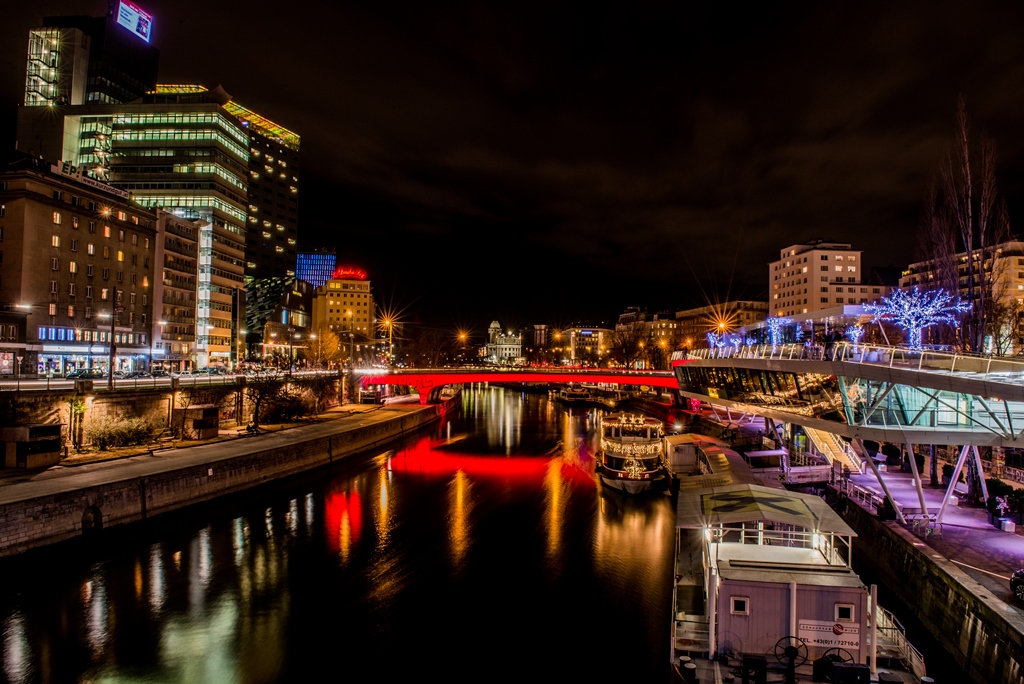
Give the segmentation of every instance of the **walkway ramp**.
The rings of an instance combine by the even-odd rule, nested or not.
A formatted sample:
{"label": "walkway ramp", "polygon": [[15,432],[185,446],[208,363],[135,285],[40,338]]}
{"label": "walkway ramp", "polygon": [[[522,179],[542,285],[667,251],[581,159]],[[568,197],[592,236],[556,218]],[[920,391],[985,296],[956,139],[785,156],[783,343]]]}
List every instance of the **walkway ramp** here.
{"label": "walkway ramp", "polygon": [[822,455],[831,463],[837,462],[846,467],[852,472],[863,474],[865,466],[861,459],[852,455],[843,440],[834,434],[825,431],[804,427],[805,432]]}

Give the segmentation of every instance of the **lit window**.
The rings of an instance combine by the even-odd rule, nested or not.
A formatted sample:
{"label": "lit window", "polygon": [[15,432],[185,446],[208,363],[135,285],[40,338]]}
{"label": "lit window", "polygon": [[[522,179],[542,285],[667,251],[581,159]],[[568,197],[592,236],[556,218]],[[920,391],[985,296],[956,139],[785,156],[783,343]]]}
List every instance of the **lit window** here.
{"label": "lit window", "polygon": [[57,306],[56,303],[50,303],[48,307],[48,312],[50,316],[55,316],[57,311],[56,310]]}
{"label": "lit window", "polygon": [[89,243],[87,246],[87,254],[90,255],[94,255],[95,251],[93,243]]}
{"label": "lit window", "polygon": [[53,223],[56,225],[60,225],[62,222],[62,216],[61,212],[54,211],[52,217]]}
{"label": "lit window", "polygon": [[124,255],[123,251],[119,250],[117,252],[117,259],[120,263],[124,261]]}
{"label": "lit window", "polygon": [[51,241],[51,245],[54,247],[60,247],[60,237],[57,235],[53,235]]}
{"label": "lit window", "polygon": [[77,273],[77,262],[73,261],[69,261],[69,272],[73,274]]}
{"label": "lit window", "polygon": [[104,228],[103,233],[104,237],[109,238],[111,235],[111,230],[109,226],[105,225]]}

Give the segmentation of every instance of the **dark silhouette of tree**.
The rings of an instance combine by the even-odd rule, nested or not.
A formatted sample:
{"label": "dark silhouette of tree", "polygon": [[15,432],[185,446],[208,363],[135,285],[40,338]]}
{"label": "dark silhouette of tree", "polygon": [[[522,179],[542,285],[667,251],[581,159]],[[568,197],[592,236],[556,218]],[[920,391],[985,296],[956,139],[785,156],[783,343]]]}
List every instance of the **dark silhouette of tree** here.
{"label": "dark silhouette of tree", "polygon": [[[997,258],[997,247],[1011,238],[1008,214],[1004,202],[998,195],[996,180],[996,151],[994,142],[983,132],[976,146],[972,144],[965,100],[962,96],[958,102],[953,143],[941,162],[937,180],[930,187],[923,212],[920,245],[922,260],[928,261],[936,282],[921,283],[926,288],[942,288],[951,293],[959,293],[973,306],[957,330],[958,344],[967,351],[982,351],[986,335],[997,334],[995,308],[1006,293],[999,291],[999,264],[1006,262]],[[972,257],[962,259],[957,255],[967,253]]]}

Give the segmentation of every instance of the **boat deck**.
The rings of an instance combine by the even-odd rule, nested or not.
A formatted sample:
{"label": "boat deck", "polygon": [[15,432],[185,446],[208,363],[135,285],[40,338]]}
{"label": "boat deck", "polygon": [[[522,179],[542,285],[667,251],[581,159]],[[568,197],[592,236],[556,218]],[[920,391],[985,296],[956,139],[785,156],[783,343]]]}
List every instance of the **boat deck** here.
{"label": "boat deck", "polygon": [[[739,658],[708,660],[705,651],[688,656],[683,656],[680,661],[672,665],[674,684],[693,681],[683,674],[683,669],[689,669],[701,683],[742,682],[743,664]],[[902,669],[884,666],[885,660],[879,655],[880,665],[876,674],[871,676],[871,682],[898,684],[918,684],[919,680],[911,673]],[[786,668],[772,655],[767,656],[767,683],[786,682]],[[796,682],[813,682],[813,663],[808,661],[795,668]],[[693,668],[686,668],[687,663],[692,664]]]}

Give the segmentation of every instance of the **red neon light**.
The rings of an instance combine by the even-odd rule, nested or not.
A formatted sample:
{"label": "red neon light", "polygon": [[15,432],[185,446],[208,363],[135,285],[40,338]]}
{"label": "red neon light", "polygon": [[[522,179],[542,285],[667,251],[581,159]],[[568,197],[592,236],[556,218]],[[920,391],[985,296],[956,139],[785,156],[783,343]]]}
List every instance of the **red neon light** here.
{"label": "red neon light", "polygon": [[332,279],[340,280],[345,279],[366,280],[367,274],[365,270],[354,267],[344,266],[337,266],[332,274]]}
{"label": "red neon light", "polygon": [[434,389],[445,385],[487,382],[532,382],[562,384],[571,383],[600,383],[624,385],[642,385],[673,389],[678,389],[677,379],[670,373],[651,373],[604,371],[548,371],[534,370],[512,371],[501,370],[487,371],[440,371],[424,369],[363,376],[361,386],[384,385],[413,386],[419,391],[421,405],[427,403],[429,393]]}

